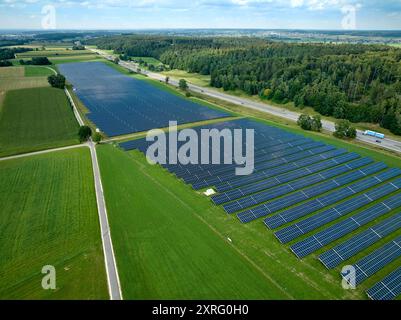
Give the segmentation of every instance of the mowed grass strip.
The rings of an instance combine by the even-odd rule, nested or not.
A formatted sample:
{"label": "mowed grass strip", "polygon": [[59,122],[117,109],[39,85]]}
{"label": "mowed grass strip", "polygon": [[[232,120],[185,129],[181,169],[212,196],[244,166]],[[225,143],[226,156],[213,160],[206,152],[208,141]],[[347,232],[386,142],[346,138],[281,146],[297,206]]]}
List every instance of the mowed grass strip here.
{"label": "mowed grass strip", "polygon": [[63,90],[52,88],[36,88],[34,89],[25,89],[8,91],[4,100],[0,115],[0,156],[9,155],[75,144],[79,142],[77,137],[78,125],[75,119],[71,108]]}
{"label": "mowed grass strip", "polygon": [[176,179],[159,168],[148,165],[145,161],[138,161],[137,157],[108,145],[97,147],[113,241],[123,293],[125,299],[291,299],[292,297],[281,284],[277,282],[233,246],[227,239],[227,234],[221,234],[206,217],[199,214],[210,207],[209,202],[190,190]]}
{"label": "mowed grass strip", "polygon": [[[3,161],[0,162],[0,292],[0,299],[108,299],[108,295],[98,218],[89,149],[84,148],[76,149],[20,159]],[[41,286],[42,277],[41,270],[46,264],[56,267],[56,290],[43,290]]]}

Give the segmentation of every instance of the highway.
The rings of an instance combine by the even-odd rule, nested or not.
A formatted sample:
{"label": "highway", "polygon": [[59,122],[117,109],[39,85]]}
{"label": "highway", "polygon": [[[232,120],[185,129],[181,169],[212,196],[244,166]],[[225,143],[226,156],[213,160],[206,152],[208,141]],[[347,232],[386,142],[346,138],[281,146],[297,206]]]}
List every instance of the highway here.
{"label": "highway", "polygon": [[[224,93],[218,91],[212,88],[207,88],[198,86],[188,83],[188,86],[191,91],[229,102],[247,108],[263,112],[296,122],[301,114],[301,113],[291,111],[264,103],[255,101],[245,98],[237,97]],[[382,139],[380,144],[376,142],[377,138],[363,135],[363,131],[357,129],[357,140],[369,144],[375,145],[385,149],[401,153],[401,141],[394,140],[388,138]],[[141,69],[140,72],[152,79],[165,82],[166,77],[160,74]],[[137,64],[132,62],[120,61],[119,64],[124,67],[135,72],[139,72]],[[335,132],[335,123],[324,119],[322,122],[324,131]],[[94,49],[89,49],[110,61],[114,61],[115,56],[104,53],[102,50]],[[178,79],[170,78],[169,83],[170,84],[178,87]]]}

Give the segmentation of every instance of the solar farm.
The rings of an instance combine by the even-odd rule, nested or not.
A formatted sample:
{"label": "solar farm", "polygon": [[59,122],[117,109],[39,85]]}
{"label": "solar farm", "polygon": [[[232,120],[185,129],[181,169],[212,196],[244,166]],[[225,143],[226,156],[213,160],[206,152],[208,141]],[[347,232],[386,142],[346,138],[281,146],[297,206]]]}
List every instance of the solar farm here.
{"label": "solar farm", "polygon": [[219,118],[230,117],[228,113],[212,109],[160,89],[146,82],[122,74],[101,62],[84,62],[78,63],[59,64],[59,69],[74,87],[75,93],[90,112],[87,116],[100,130],[110,137],[146,131],[151,129],[168,127],[169,120],[174,119],[178,124],[182,124]]}
{"label": "solar farm", "polygon": [[[175,165],[167,164],[162,166],[197,191],[213,188],[216,193],[209,198],[214,205],[220,207],[226,214],[236,216],[239,224],[259,223],[264,225],[266,232],[274,232],[276,239],[299,259],[314,255],[321,263],[322,270],[338,268],[338,279],[348,276],[341,273],[342,267],[350,264],[349,260],[357,256],[360,260],[352,264],[355,269],[357,286],[383,269],[401,258],[401,240],[396,233],[401,228],[401,170],[389,167],[384,163],[324,143],[249,119],[241,119],[196,127],[197,132],[203,129],[255,129],[254,172],[248,176],[235,176],[235,164],[207,165]],[[394,268],[393,272],[366,292],[369,297],[376,300],[395,299],[400,295],[400,271]],[[125,151],[138,150],[145,154],[151,142],[141,139],[121,143],[120,147]],[[386,242],[371,252],[370,247]],[[224,153],[220,145],[220,155],[223,160]]]}

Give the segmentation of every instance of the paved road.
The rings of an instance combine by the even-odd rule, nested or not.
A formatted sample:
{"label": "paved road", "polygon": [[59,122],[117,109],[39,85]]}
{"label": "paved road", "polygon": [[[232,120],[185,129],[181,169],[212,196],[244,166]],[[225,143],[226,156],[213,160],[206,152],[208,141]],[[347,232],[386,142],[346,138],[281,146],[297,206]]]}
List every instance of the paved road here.
{"label": "paved road", "polygon": [[43,154],[60,151],[84,147],[86,145],[72,145],[74,146],[69,146],[51,149],[47,149],[47,150],[33,152],[11,156],[4,157],[0,158],[0,161],[4,161],[9,160],[22,158],[32,156]]}
{"label": "paved road", "polygon": [[[250,100],[251,99],[237,97],[218,91],[212,88],[206,88],[198,86],[192,84],[188,84],[190,90],[238,105],[255,110],[261,111],[293,121],[297,121],[301,113],[291,111],[278,107],[263,103]],[[382,140],[379,145],[376,141],[377,139],[372,137],[363,135],[363,131],[359,130],[357,132],[357,140],[366,143],[382,147],[382,148],[401,153],[401,141],[399,141],[387,138]],[[157,73],[141,70],[141,73],[146,75],[150,78],[160,81],[165,81],[165,76]],[[120,65],[133,71],[138,72],[138,65],[132,62],[120,61]],[[324,129],[330,132],[335,132],[335,126],[334,122],[323,120],[322,123]],[[106,54],[100,50],[92,49],[95,52],[109,60],[114,60],[114,56]],[[178,80],[171,78],[169,82],[171,85],[178,86]]]}
{"label": "paved road", "polygon": [[98,162],[95,143],[89,142],[90,151],[92,160],[96,194],[99,218],[101,230],[101,235],[105,262],[108,285],[109,292],[111,300],[122,300],[122,294],[113,246],[111,238],[110,229],[105,201]]}

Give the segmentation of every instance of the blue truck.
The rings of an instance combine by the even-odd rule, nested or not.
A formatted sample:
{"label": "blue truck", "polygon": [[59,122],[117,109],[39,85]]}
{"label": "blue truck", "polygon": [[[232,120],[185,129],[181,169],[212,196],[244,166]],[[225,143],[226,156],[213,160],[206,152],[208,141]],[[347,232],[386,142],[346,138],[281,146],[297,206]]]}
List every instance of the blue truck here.
{"label": "blue truck", "polygon": [[365,135],[381,139],[385,139],[385,135],[384,134],[369,130],[368,130],[364,132],[364,136]]}

